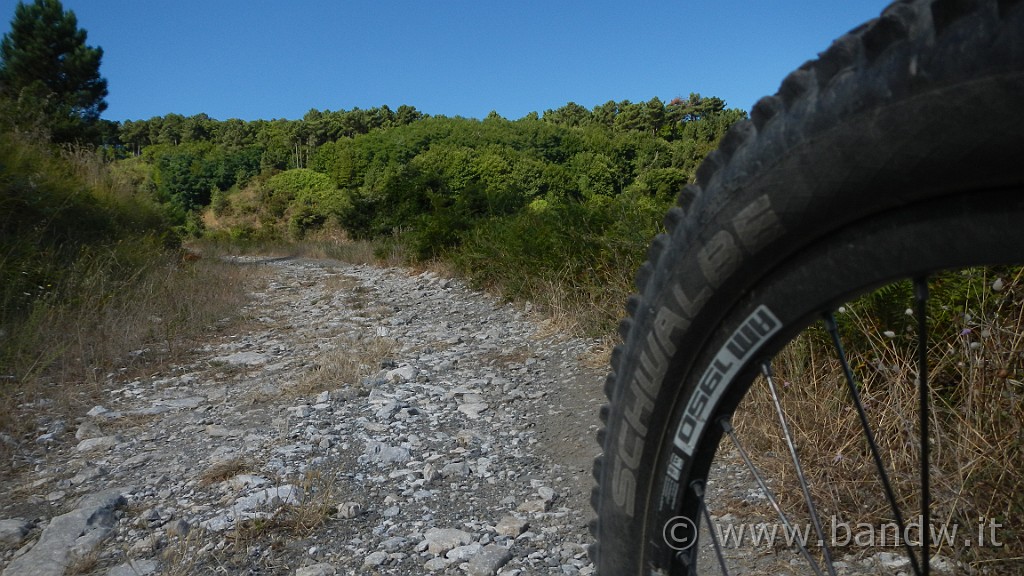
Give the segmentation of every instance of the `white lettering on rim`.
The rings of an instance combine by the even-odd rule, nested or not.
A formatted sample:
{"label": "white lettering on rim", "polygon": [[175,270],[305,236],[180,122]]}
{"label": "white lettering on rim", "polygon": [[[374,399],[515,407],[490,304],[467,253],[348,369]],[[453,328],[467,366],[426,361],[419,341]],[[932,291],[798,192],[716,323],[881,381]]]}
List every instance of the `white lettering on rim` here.
{"label": "white lettering on rim", "polygon": [[674,446],[685,455],[691,456],[710,416],[721,396],[746,362],[766,341],[782,327],[780,320],[765,306],[761,305],[744,321],[719,351],[701,377],[696,388],[691,396],[677,428],[674,438]]}

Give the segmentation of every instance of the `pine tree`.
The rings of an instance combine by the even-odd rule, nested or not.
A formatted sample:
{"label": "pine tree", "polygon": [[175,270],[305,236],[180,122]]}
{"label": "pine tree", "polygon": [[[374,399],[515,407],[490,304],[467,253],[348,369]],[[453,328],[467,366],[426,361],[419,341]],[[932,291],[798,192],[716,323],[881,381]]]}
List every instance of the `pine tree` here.
{"label": "pine tree", "polygon": [[106,107],[107,81],[100,76],[99,69],[103,53],[101,48],[86,45],[87,32],[79,28],[74,12],[64,10],[60,0],[36,0],[30,4],[19,2],[9,31],[0,41],[0,95],[8,101],[4,111],[12,116],[7,121],[19,130],[32,130],[45,133],[55,142],[96,142],[99,137],[100,114]]}

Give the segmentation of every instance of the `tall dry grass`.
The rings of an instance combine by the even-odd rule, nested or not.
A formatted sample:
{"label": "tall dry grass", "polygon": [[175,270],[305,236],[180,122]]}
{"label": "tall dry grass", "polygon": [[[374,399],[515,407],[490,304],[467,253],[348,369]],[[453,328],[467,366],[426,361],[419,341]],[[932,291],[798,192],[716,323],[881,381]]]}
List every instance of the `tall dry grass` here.
{"label": "tall dry grass", "polygon": [[0,433],[8,438],[2,445],[10,451],[31,440],[34,433],[47,424],[61,419],[67,422],[96,403],[107,385],[142,371],[157,371],[182,358],[199,338],[235,318],[246,298],[244,283],[250,270],[207,259],[186,262],[178,254],[155,250],[148,254],[148,262],[125,279],[109,274],[121,254],[119,249],[81,257],[62,292],[73,294],[73,298],[37,302],[28,317],[8,328],[1,342],[6,362],[0,382],[0,403],[8,408],[0,412]]}
{"label": "tall dry grass", "polygon": [[209,259],[198,259],[176,247],[176,238],[162,209],[131,174],[115,170],[98,151],[81,148],[51,149],[9,134],[0,134],[0,281],[0,438],[0,467],[19,463],[18,457],[43,430],[72,429],[73,418],[93,405],[106,386],[139,370],[156,371],[188,350],[193,340],[237,312],[244,301],[243,276],[250,272]]}
{"label": "tall dry grass", "polygon": [[[975,567],[994,567],[1024,546],[1024,477],[1024,364],[1024,284],[1019,271],[1011,278],[997,278],[982,270],[967,272],[975,276],[956,290],[964,300],[933,302],[929,343],[931,463],[932,525],[959,525],[958,546],[933,546],[935,552]],[[835,516],[841,521],[880,526],[894,521],[836,355],[820,331],[809,331],[790,344],[774,361],[775,383],[821,517]],[[915,321],[908,305],[905,322],[882,322],[868,297],[842,307],[839,314],[846,338],[846,350],[870,422],[898,500],[909,523],[920,515],[920,454]],[[777,481],[776,493],[785,508],[800,519],[807,513],[766,381],[759,378],[736,412],[734,422],[758,465]],[[978,524],[991,521],[1003,524],[996,537],[1007,546],[962,548],[963,539],[975,537]]]}

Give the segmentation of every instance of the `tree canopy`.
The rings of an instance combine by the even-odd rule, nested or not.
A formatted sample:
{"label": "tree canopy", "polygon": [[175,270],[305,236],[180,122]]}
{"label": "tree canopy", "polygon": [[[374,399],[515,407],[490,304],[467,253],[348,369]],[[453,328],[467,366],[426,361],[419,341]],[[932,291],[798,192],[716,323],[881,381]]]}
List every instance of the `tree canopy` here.
{"label": "tree canopy", "polygon": [[98,72],[103,54],[102,48],[87,46],[87,32],[79,28],[75,13],[65,10],[59,0],[37,0],[29,4],[18,2],[9,32],[0,41],[0,93],[7,101],[9,121],[19,130],[45,133],[55,142],[97,142],[100,136],[100,115],[106,107],[107,82]]}
{"label": "tree canopy", "polygon": [[[656,97],[644,102],[610,101],[591,110],[571,102],[560,108],[510,121],[493,112],[483,120],[426,115],[409,106],[334,111],[310,109],[300,120],[215,120],[203,113],[189,117],[173,114],[120,124],[119,151],[148,167],[156,195],[181,217],[189,213],[194,223],[209,205],[215,218],[208,223],[239,237],[303,236],[309,231],[332,225],[354,238],[389,238],[401,233],[417,257],[428,258],[456,249],[476,231],[520,218],[552,218],[546,226],[581,218],[598,234],[621,219],[615,215],[630,213],[655,223],[683,185],[692,179],[698,165],[732,123],[746,116],[742,110],[726,109],[722,99],[694,94],[665,103]],[[636,227],[639,235],[653,231]]]}

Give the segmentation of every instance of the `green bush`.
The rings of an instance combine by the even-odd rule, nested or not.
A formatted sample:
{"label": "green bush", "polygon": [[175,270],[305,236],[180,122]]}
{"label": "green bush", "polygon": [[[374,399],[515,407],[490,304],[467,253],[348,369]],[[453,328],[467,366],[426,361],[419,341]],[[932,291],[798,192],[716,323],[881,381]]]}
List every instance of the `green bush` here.
{"label": "green bush", "polygon": [[290,234],[296,238],[302,238],[308,231],[320,228],[330,219],[341,219],[351,207],[351,201],[346,193],[337,189],[330,176],[308,169],[299,168],[286,171],[271,177],[265,184],[264,198],[269,211],[277,217],[286,217]]}
{"label": "green bush", "polygon": [[663,201],[636,194],[622,194],[615,197],[595,196],[585,202],[536,200],[528,209],[514,215],[480,221],[466,234],[460,248],[450,254],[457,268],[479,286],[499,288],[506,297],[530,300],[543,303],[552,296],[552,288],[572,306],[579,306],[577,324],[585,333],[598,334],[610,332],[621,315],[621,304],[632,290],[632,277],[642,263],[651,240],[660,230],[660,220],[667,207]]}

